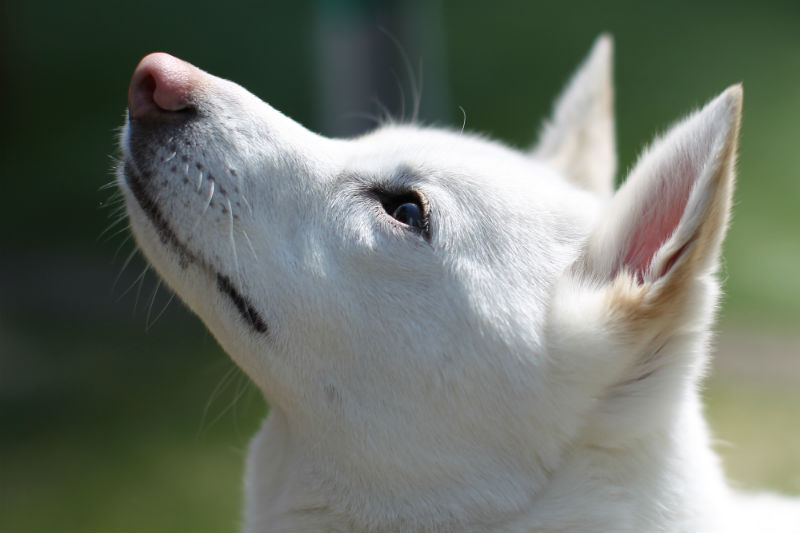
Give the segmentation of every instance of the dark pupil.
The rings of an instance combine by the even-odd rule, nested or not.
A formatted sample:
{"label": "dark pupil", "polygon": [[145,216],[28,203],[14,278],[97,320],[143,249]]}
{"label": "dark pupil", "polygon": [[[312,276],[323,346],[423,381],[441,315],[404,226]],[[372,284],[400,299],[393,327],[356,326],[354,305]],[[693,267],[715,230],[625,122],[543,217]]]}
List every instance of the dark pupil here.
{"label": "dark pupil", "polygon": [[422,227],[422,215],[420,207],[416,204],[411,202],[399,205],[392,214],[393,218],[410,226],[420,228]]}

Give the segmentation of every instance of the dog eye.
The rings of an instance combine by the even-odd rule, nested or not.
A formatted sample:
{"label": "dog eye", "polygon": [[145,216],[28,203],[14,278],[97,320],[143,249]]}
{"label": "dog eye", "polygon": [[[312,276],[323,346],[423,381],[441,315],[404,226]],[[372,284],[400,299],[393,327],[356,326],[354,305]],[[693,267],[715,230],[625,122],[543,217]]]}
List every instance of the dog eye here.
{"label": "dog eye", "polygon": [[381,204],[386,214],[394,219],[398,222],[404,224],[409,229],[420,234],[426,239],[430,239],[427,206],[425,201],[421,195],[415,191],[392,192],[380,189],[373,189],[372,192]]}
{"label": "dog eye", "polygon": [[395,219],[409,226],[420,230],[424,229],[424,221],[421,206],[416,203],[411,202],[407,202],[398,206],[391,215]]}

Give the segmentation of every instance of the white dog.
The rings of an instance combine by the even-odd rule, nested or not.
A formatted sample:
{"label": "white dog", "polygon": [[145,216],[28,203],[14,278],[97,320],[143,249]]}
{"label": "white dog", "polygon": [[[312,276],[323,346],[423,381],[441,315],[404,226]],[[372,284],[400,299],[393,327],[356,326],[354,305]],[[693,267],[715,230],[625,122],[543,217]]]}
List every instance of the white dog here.
{"label": "white dog", "polygon": [[668,131],[646,150],[620,190],[612,191],[616,167],[609,37],[601,37],[559,100],[536,148],[525,153],[469,133],[391,123],[359,139],[328,139],[312,133],[240,87],[165,54],[150,54],[137,66],[129,90],[129,119],[122,135],[123,162],[118,179],[138,243],[151,262],[263,392],[271,408],[268,419],[252,443],[247,463],[245,530],[275,530],[752,531],[800,530],[800,508],[771,495],[746,503],[727,486],[711,446],[697,389],[708,360],[709,329],[719,290],[714,276],[730,210],[742,100],[742,87],[733,86]]}

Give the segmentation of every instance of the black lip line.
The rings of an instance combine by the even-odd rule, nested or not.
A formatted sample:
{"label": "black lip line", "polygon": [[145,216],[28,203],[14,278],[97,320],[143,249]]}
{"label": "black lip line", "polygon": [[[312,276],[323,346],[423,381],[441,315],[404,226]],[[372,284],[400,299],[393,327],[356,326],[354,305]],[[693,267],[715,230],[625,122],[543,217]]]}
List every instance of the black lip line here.
{"label": "black lip line", "polygon": [[197,257],[180,241],[170,227],[158,206],[145,189],[144,179],[150,178],[149,172],[139,173],[130,162],[126,161],[124,167],[125,180],[134,196],[142,209],[155,228],[162,243],[173,247],[179,256],[179,263],[184,269],[191,262],[197,261]]}
{"label": "black lip line", "polygon": [[233,286],[230,278],[219,273],[216,274],[217,284],[220,291],[228,295],[245,321],[254,329],[260,333],[266,333],[268,328],[259,313],[253,307],[249,300],[236,290]]}
{"label": "black lip line", "polygon": [[266,324],[261,316],[246,297],[241,294],[233,285],[230,278],[218,272],[196,256],[179,240],[167,222],[158,206],[145,190],[142,177],[136,170],[131,163],[126,161],[124,168],[124,175],[126,183],[142,209],[155,228],[163,244],[172,246],[179,255],[179,262],[182,268],[186,268],[190,262],[198,262],[206,269],[216,274],[217,286],[220,291],[229,297],[245,322],[259,333],[267,333],[268,329]]}

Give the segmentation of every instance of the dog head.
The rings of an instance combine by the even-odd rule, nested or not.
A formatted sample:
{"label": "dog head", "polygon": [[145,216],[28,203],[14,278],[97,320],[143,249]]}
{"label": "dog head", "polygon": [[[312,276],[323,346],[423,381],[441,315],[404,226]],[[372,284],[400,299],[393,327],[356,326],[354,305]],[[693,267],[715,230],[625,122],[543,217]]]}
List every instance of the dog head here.
{"label": "dog head", "polygon": [[[215,77],[164,53],[147,56],[137,67],[129,88],[129,117],[121,141],[124,159],[118,175],[135,236],[148,259],[285,417],[315,479],[340,496],[342,509],[382,509],[387,518],[437,501],[439,518],[471,514],[486,506],[520,509],[547,481],[575,442],[621,447],[669,411],[672,397],[695,383],[702,363],[697,336],[706,328],[715,296],[714,271],[729,212],[742,90],[734,86],[652,143],[619,191],[612,191],[616,166],[612,104],[610,39],[602,37],[561,96],[536,148],[525,153],[469,133],[391,123],[356,139],[330,139],[314,134],[233,83]],[[352,503],[356,485],[368,498]]]}

